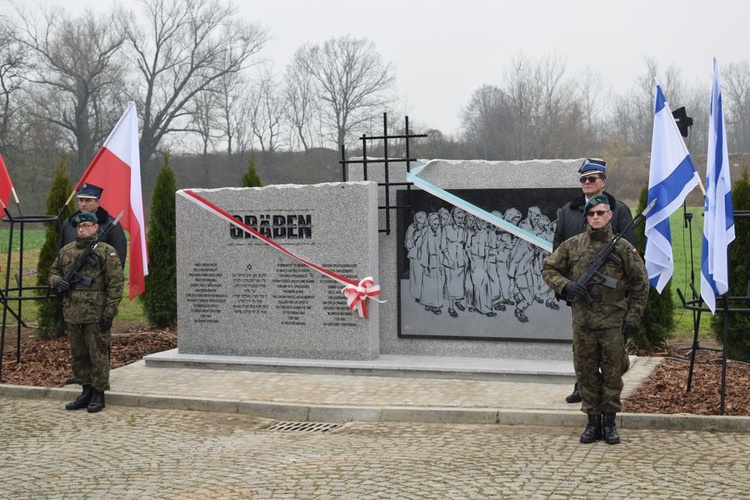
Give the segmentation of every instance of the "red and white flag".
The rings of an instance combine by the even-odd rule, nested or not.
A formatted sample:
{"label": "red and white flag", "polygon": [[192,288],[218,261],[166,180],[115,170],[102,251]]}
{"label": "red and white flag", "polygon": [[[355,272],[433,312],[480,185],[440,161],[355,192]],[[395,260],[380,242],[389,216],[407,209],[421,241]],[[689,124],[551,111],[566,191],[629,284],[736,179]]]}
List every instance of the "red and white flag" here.
{"label": "red and white flag", "polygon": [[145,277],[148,273],[148,259],[142,193],[139,148],[138,124],[135,103],[131,102],[103,145],[82,176],[75,188],[77,191],[85,181],[102,188],[101,205],[111,214],[118,214],[124,210],[125,212],[120,222],[130,236],[129,259],[129,295],[130,301],[145,291]]}
{"label": "red and white flag", "polygon": [[0,201],[2,201],[3,205],[7,207],[10,201],[11,194],[13,190],[13,185],[6,167],[3,160],[2,156],[0,154]]}

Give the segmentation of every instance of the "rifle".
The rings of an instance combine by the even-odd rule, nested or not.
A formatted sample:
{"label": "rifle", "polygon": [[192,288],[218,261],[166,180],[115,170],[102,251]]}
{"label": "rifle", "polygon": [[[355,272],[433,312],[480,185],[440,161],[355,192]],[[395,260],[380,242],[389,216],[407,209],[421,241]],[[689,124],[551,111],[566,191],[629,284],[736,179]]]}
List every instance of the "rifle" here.
{"label": "rifle", "polygon": [[90,287],[93,279],[82,274],[81,271],[88,263],[95,264],[92,254],[99,242],[103,240],[113,229],[117,225],[124,214],[124,209],[112,223],[107,226],[103,231],[100,231],[95,239],[77,259],[72,267],[66,274],[63,279],[71,285],[65,295],[69,296],[79,283],[87,287]]}
{"label": "rifle", "polygon": [[[617,280],[609,276],[603,274],[599,271],[608,259],[612,259],[615,263],[620,264],[622,259],[612,253],[617,243],[628,230],[632,227],[636,227],[648,214],[656,203],[656,199],[654,199],[619,233],[614,236],[597,254],[589,265],[584,273],[575,281],[585,288],[589,285],[596,284],[600,284],[614,289],[617,284]],[[586,295],[581,299],[588,304],[594,302],[595,298],[590,295],[587,290]]]}

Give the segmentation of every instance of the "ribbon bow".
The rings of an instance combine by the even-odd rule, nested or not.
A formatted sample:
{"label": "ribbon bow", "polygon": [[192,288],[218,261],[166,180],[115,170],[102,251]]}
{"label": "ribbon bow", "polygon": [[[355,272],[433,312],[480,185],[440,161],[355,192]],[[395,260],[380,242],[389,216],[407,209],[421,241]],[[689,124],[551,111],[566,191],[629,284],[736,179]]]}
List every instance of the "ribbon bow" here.
{"label": "ribbon bow", "polygon": [[366,299],[371,298],[380,303],[386,302],[374,298],[380,295],[380,289],[379,285],[375,285],[374,281],[372,277],[366,277],[359,282],[358,285],[349,284],[342,289],[342,293],[347,299],[347,304],[350,310],[357,310],[361,318],[368,318],[367,311]]}

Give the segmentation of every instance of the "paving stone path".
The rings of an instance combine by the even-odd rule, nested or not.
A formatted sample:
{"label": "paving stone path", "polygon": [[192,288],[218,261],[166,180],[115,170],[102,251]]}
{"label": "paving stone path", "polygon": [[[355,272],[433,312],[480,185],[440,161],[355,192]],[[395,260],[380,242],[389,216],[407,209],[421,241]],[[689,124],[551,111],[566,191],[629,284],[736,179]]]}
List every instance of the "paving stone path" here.
{"label": "paving stone path", "polygon": [[359,498],[561,498],[750,498],[750,434],[654,430],[622,430],[622,445],[578,444],[579,429],[561,427],[404,423],[347,423],[329,432],[283,431],[269,428],[276,422],[239,414],[154,409],[112,405],[99,414],[64,411],[60,400],[1,397],[0,402],[0,498]]}

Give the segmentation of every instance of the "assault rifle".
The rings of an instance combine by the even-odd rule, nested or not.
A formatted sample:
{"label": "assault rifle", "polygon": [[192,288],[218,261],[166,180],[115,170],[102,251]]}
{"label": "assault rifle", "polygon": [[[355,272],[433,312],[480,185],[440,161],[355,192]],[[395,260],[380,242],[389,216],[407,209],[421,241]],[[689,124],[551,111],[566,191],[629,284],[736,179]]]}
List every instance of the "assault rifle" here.
{"label": "assault rifle", "polygon": [[71,269],[66,274],[63,279],[70,284],[70,288],[65,294],[69,296],[78,284],[88,287],[91,285],[93,279],[82,274],[81,271],[88,263],[94,264],[95,262],[92,256],[93,252],[97,246],[113,229],[117,225],[124,214],[124,209],[112,223],[107,226],[103,231],[98,232],[97,237],[77,259]]}
{"label": "assault rifle", "polygon": [[[609,276],[605,275],[599,271],[609,258],[620,265],[621,260],[617,255],[612,253],[617,243],[628,230],[632,227],[636,227],[647,215],[656,203],[656,198],[646,206],[644,210],[640,213],[619,233],[614,236],[597,254],[589,265],[585,272],[575,281],[585,288],[590,285],[596,284],[600,284],[614,289],[617,284],[617,280]],[[580,299],[589,304],[595,300],[587,290],[586,294]]]}

